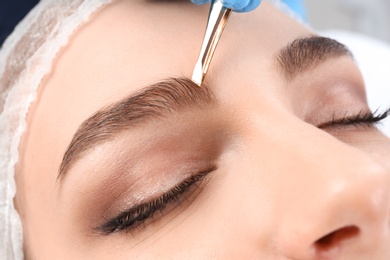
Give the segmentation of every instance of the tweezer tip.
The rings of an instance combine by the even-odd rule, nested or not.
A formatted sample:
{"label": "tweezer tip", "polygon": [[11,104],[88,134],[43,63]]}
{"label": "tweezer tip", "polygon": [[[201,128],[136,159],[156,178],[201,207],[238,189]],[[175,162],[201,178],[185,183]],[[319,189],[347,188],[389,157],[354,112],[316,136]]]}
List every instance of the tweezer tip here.
{"label": "tweezer tip", "polygon": [[202,66],[195,66],[195,67],[192,77],[192,81],[200,87],[201,87],[202,84],[204,79],[204,75],[202,71]]}
{"label": "tweezer tip", "polygon": [[198,78],[194,78],[193,76],[192,80],[194,83],[200,87],[201,87],[202,83],[202,81]]}

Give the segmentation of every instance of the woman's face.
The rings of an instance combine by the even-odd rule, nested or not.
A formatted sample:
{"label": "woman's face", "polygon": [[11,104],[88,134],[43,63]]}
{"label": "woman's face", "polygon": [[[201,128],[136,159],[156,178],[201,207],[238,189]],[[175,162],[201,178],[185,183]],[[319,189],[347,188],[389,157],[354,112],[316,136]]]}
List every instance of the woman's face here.
{"label": "woman's face", "polygon": [[141,1],[118,1],[102,10],[75,34],[56,60],[52,71],[42,84],[38,99],[29,113],[28,128],[23,140],[17,178],[18,191],[16,202],[23,222],[26,252],[31,259],[132,259],[137,258],[172,259],[390,259],[390,142],[371,124],[361,75],[351,56],[343,46],[331,40],[316,38],[307,30],[265,2],[256,11],[245,14],[233,14],[217,49],[204,85],[201,89],[189,81],[198,55],[204,32],[208,8],[181,1]]}

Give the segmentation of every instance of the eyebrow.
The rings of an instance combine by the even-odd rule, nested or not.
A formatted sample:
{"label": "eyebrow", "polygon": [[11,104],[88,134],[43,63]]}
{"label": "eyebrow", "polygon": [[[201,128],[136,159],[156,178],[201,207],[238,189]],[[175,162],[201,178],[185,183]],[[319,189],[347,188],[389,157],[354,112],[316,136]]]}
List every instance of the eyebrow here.
{"label": "eyebrow", "polygon": [[119,133],[137,125],[148,122],[151,120],[161,118],[174,112],[182,111],[186,108],[202,108],[213,105],[216,101],[212,92],[205,86],[199,87],[189,79],[185,78],[170,78],[144,88],[140,91],[127,97],[120,101],[98,111],[93,115],[84,121],[77,130],[64,155],[59,171],[57,179],[61,179],[76,161],[80,159],[93,147],[113,139]]}
{"label": "eyebrow", "polygon": [[288,80],[294,79],[297,75],[313,68],[331,58],[346,56],[353,58],[353,56],[349,49],[344,45],[333,39],[319,36],[312,36],[310,37],[298,38],[280,50],[277,56],[277,61],[282,69],[283,73]]}

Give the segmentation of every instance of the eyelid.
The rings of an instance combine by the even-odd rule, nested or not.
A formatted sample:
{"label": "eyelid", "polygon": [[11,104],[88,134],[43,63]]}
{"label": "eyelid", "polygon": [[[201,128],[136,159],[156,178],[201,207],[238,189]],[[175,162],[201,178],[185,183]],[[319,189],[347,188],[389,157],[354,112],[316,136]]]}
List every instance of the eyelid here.
{"label": "eyelid", "polygon": [[94,229],[100,234],[108,235],[123,231],[130,231],[148,219],[153,217],[154,213],[158,211],[162,212],[167,206],[176,201],[180,201],[184,194],[189,191],[192,187],[205,178],[208,174],[217,169],[216,165],[212,164],[207,169],[194,174],[157,198],[144,203],[132,206],[130,209],[124,211],[115,217],[108,220],[102,225]]}

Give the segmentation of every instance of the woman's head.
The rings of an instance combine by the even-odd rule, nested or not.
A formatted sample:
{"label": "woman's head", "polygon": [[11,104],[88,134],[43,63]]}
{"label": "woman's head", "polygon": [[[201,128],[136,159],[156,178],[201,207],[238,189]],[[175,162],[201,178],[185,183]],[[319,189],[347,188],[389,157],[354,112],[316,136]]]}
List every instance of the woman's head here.
{"label": "woman's head", "polygon": [[189,81],[202,39],[208,8],[194,6],[188,1],[118,1],[102,9],[74,33],[54,62],[51,71],[41,83],[36,101],[29,111],[26,130],[19,148],[20,154],[16,177],[17,190],[16,203],[23,224],[25,248],[30,257],[39,259],[154,258],[213,258],[312,259],[321,257],[363,259],[373,255],[377,259],[390,257],[385,252],[389,242],[390,172],[389,158],[390,142],[368,122],[364,83],[351,55],[345,47],[333,40],[317,37],[266,2],[255,12],[232,15],[217,50],[203,88],[199,88]]}

